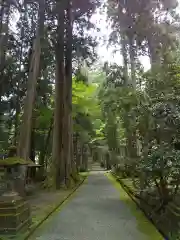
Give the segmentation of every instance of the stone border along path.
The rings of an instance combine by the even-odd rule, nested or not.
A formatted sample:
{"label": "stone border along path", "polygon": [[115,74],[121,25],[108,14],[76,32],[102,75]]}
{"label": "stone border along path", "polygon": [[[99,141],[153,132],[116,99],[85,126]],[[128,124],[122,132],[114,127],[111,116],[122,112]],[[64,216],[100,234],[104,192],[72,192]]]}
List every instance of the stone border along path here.
{"label": "stone border along path", "polygon": [[163,238],[151,223],[146,219],[141,211],[136,207],[134,203],[110,174],[108,173],[106,177],[104,172],[92,172],[82,186],[78,189],[73,197],[60,209],[43,224],[30,238],[32,240],[147,240],[162,240]]}

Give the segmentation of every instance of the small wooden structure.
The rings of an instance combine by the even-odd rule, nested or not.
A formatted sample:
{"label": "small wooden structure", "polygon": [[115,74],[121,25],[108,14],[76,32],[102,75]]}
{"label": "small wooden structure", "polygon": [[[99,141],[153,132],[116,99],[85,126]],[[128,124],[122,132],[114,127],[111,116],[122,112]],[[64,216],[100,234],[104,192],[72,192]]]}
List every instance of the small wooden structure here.
{"label": "small wooden structure", "polygon": [[43,168],[43,165],[36,164],[32,161],[30,159],[30,161],[27,166],[26,182],[27,185],[30,184],[34,183],[33,182],[31,172],[32,174],[32,169],[35,169],[36,172],[37,167],[39,170],[42,166]]}

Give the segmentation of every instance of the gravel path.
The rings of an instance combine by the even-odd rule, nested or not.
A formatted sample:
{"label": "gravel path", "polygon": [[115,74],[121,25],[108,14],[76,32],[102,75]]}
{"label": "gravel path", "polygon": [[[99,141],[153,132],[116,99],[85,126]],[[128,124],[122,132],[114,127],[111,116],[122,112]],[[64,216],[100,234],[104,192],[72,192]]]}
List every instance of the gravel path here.
{"label": "gravel path", "polygon": [[[141,240],[152,239],[140,231],[138,222],[126,204],[120,200],[119,192],[113,185],[109,179],[101,172],[91,174],[88,179],[78,190],[69,202],[65,204],[62,209],[47,220],[35,233],[31,238],[34,240]],[[161,237],[156,239],[162,239]]]}

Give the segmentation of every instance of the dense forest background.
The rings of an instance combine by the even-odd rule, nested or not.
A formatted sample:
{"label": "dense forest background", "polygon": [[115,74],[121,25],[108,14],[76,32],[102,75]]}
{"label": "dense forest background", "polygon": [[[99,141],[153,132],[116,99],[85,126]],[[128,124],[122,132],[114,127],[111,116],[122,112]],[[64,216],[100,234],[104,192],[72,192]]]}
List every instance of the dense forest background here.
{"label": "dense forest background", "polygon": [[[151,215],[160,216],[160,220],[173,215],[174,219],[178,218],[177,214],[179,194],[180,174],[180,49],[179,33],[180,20],[177,8],[179,3],[175,0],[117,0],[109,0],[105,1],[95,0],[40,0],[34,1],[0,0],[0,149],[2,157],[7,156],[9,151],[13,149],[18,157],[26,160],[30,159],[35,163],[41,165],[36,181],[46,181],[47,186],[54,186],[58,189],[62,184],[69,185],[72,180],[76,180],[79,171],[87,170],[88,160],[89,155],[100,161],[101,165],[113,170],[119,177],[128,179],[136,197],[142,202],[146,203],[154,209]],[[100,9],[107,17],[107,21],[111,27],[108,44],[123,58],[123,64],[108,62],[102,63],[97,54],[98,44],[102,44],[93,32],[101,31],[92,21],[92,16]],[[145,72],[140,56],[147,56],[150,60],[150,69]],[[175,221],[165,229],[177,228]],[[32,175],[35,179],[35,174],[33,170]]]}

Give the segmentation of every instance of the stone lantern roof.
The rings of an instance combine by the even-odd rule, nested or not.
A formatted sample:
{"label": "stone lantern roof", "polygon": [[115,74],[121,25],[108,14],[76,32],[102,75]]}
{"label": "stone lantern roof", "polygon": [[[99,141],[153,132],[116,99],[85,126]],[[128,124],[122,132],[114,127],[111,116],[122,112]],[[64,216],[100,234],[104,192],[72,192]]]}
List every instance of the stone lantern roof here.
{"label": "stone lantern roof", "polygon": [[29,166],[27,165],[32,165],[34,164],[32,160],[28,159],[29,160],[25,160],[21,158],[17,157],[8,157],[10,158],[0,159],[0,167],[12,167],[16,165],[16,166],[19,165],[25,165]]}

